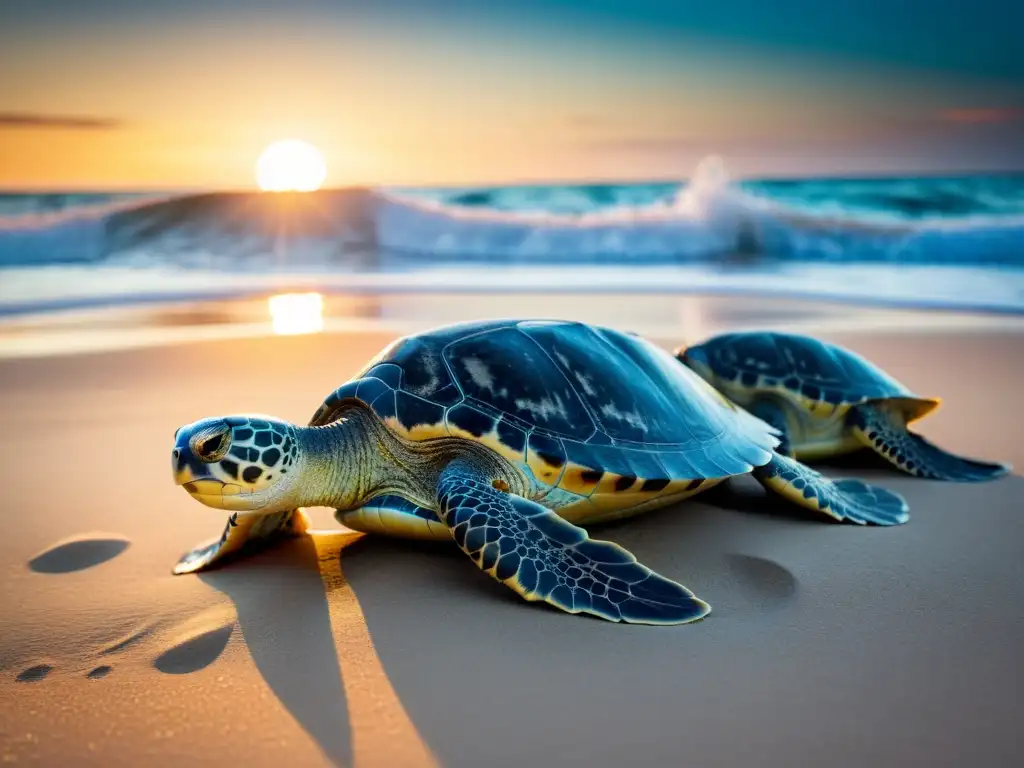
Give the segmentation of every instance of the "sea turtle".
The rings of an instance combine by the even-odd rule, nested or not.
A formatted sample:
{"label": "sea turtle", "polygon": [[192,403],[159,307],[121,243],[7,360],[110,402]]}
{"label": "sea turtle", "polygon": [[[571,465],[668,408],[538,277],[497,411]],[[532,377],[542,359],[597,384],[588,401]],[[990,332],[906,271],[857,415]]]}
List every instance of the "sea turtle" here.
{"label": "sea turtle", "polygon": [[889,526],[907,521],[905,500],[893,493],[856,480],[833,481],[773,450],[779,441],[772,427],[732,404],[661,348],[639,337],[572,321],[511,320],[460,324],[398,339],[365,366],[364,370],[327,397],[306,428],[263,416],[232,416],[202,419],[177,430],[173,452],[174,480],[200,502],[232,513],[220,539],[185,554],[175,567],[175,573],[195,572],[250,544],[303,533],[307,522],[301,506],[334,506],[339,523],[359,531],[416,539],[453,540],[480,568],[530,601],[544,601],[570,613],[587,613],[613,621],[656,624],[686,623],[703,617],[710,608],[686,588],[651,571],[617,544],[591,539],[581,526],[629,516],[687,498],[734,475],[751,472],[764,486],[796,504],[840,520]]}
{"label": "sea turtle", "polygon": [[954,481],[985,481],[1008,473],[1010,466],[959,457],[945,451],[908,429],[908,425],[935,410],[940,399],[921,397],[853,351],[803,335],[764,331],[724,333],[697,345],[676,349],[675,355],[721,393],[778,429],[783,441],[776,451],[801,460],[812,460],[870,448],[904,472],[918,477]]}

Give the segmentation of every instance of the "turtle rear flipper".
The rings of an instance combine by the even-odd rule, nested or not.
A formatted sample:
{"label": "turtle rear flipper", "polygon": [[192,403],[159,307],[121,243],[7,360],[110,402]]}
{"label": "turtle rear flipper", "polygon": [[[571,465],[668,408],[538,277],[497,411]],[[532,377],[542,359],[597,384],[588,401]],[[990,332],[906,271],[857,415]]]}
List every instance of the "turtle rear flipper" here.
{"label": "turtle rear flipper", "polygon": [[933,444],[920,435],[908,430],[902,411],[883,402],[859,406],[851,412],[850,421],[852,432],[865,446],[870,448],[902,471],[915,476],[930,479],[960,482],[978,482],[992,480],[1007,474],[1011,469],[1007,464],[985,462],[954,455]]}
{"label": "turtle rear flipper", "polygon": [[308,518],[300,508],[271,514],[255,513],[235,513],[230,516],[219,539],[198,546],[183,555],[173,568],[173,573],[177,575],[193,573],[207,569],[228,557],[252,553],[268,547],[282,540],[304,534],[309,526]]}
{"label": "turtle rear flipper", "polygon": [[753,470],[754,477],[766,488],[794,503],[807,509],[824,513],[837,520],[884,526],[898,525],[906,522],[909,518],[907,505],[904,499],[895,493],[859,480],[849,479],[834,481],[793,459],[775,454],[770,462]]}
{"label": "turtle rear flipper", "polygon": [[530,601],[544,601],[566,612],[590,614],[610,621],[646,624],[682,624],[707,616],[711,608],[684,587],[657,574],[636,561],[633,555],[614,543],[590,539],[586,531],[574,525],[539,504],[493,487],[486,473],[467,461],[454,460],[443,472],[438,484],[439,516],[450,529],[459,547],[484,571]]}

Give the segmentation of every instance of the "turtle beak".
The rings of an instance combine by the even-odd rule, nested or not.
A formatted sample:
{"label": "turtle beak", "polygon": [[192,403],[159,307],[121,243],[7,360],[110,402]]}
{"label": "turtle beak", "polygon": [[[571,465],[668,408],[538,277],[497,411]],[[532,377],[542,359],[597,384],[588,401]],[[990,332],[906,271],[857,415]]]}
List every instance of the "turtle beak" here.
{"label": "turtle beak", "polygon": [[254,507],[250,494],[243,493],[241,486],[226,483],[213,479],[203,479],[184,483],[183,487],[192,498],[209,507],[232,511],[249,511]]}
{"label": "turtle beak", "polygon": [[712,375],[712,372],[708,357],[704,349],[700,346],[694,346],[686,348],[682,347],[676,350],[675,355],[680,362],[702,378],[707,379]]}
{"label": "turtle beak", "polygon": [[179,447],[175,447],[172,453],[172,473],[175,484],[181,486],[194,480],[195,476],[183,450]]}
{"label": "turtle beak", "polygon": [[172,474],[175,484],[181,486],[200,480],[205,480],[209,478],[209,467],[195,458],[187,445],[176,445],[172,452]]}

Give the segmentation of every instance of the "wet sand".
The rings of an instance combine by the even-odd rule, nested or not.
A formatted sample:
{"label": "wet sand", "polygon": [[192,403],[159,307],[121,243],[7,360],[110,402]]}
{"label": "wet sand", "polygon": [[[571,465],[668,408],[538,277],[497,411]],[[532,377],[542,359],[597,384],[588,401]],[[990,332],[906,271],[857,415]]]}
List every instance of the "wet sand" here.
{"label": "wet sand", "polygon": [[[908,765],[1012,765],[1018,757],[1024,623],[1024,481],[1016,476],[981,486],[915,481],[868,459],[825,468],[831,475],[866,477],[907,496],[911,523],[896,529],[862,529],[792,514],[744,479],[687,503],[592,532],[630,548],[642,562],[694,589],[715,611],[701,623],[669,628],[615,625],[525,604],[450,548],[365,537],[339,530],[326,510],[313,510],[319,532],[218,571],[176,578],[169,570],[182,551],[219,533],[223,520],[171,484],[168,456],[175,427],[200,416],[253,410],[305,422],[322,398],[394,336],[385,330],[329,335],[233,339],[0,362],[0,441],[5,531],[1,538],[0,757],[15,764],[148,765],[197,764],[411,766]],[[848,309],[722,299],[703,301],[697,335],[748,324],[820,323],[822,336],[849,344],[922,394],[943,396],[944,406],[919,427],[950,450],[1024,466],[1022,420],[1014,405],[1024,379],[1024,336],[1018,324],[946,323],[936,332],[933,314],[876,314]]]}

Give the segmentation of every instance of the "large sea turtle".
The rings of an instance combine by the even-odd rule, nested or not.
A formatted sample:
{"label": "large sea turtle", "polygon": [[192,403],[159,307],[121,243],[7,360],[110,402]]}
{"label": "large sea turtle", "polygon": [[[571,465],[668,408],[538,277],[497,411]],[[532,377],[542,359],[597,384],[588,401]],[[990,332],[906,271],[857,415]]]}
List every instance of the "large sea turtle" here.
{"label": "large sea turtle", "polygon": [[865,448],[871,449],[901,470],[917,477],[953,481],[985,481],[1007,474],[1010,466],[960,457],[945,451],[908,429],[908,425],[932,412],[941,402],[936,398],[921,397],[850,349],[802,335],[764,331],[720,334],[700,344],[676,350],[676,357],[727,397],[778,429],[782,440],[776,451],[805,461],[848,453]]}
{"label": "large sea turtle", "polygon": [[174,569],[177,574],[197,571],[249,545],[306,531],[302,506],[331,506],[342,524],[358,531],[418,539],[453,540],[480,568],[530,601],[545,601],[565,611],[633,623],[674,624],[700,619],[711,609],[686,588],[649,570],[617,544],[591,539],[581,526],[629,516],[689,497],[735,475],[751,472],[764,486],[792,502],[840,520],[889,526],[907,521],[906,503],[898,495],[856,480],[832,481],[774,450],[779,441],[773,428],[731,403],[665,351],[646,340],[610,329],[563,321],[513,320],[459,324],[396,340],[368,364],[361,373],[328,396],[306,428],[259,415],[206,418],[178,429],[173,450],[173,478],[201,503],[232,513],[220,539],[186,553]]}

